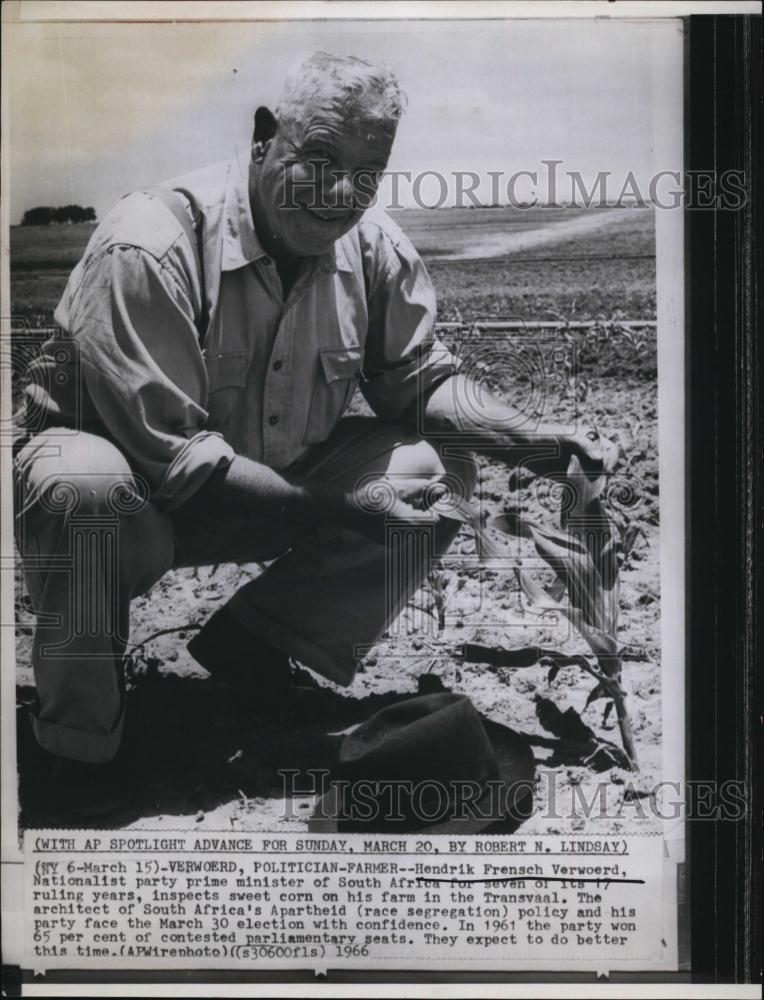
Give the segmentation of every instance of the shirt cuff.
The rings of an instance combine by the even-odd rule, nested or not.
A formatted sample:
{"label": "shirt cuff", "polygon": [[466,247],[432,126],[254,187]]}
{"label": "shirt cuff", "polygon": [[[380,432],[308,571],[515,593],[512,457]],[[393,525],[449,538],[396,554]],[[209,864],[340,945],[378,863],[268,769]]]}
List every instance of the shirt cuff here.
{"label": "shirt cuff", "polygon": [[396,368],[371,375],[368,381],[361,384],[361,390],[376,415],[384,419],[398,419],[412,404],[439,384],[457,373],[462,362],[438,340],[418,352],[417,358]]}
{"label": "shirt cuff", "polygon": [[199,490],[211,475],[220,468],[229,466],[235,457],[235,452],[219,433],[203,431],[188,440],[175,457],[167,469],[156,491],[152,497],[152,501],[163,510],[172,510],[180,506]]}

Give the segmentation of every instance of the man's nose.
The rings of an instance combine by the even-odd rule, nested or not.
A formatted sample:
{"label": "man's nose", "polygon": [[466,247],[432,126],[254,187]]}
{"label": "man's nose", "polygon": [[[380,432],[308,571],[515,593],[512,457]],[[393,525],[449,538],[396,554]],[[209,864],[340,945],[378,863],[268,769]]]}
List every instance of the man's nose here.
{"label": "man's nose", "polygon": [[346,171],[331,171],[329,188],[325,193],[327,203],[327,207],[349,209],[353,207],[354,203],[354,189],[351,174]]}

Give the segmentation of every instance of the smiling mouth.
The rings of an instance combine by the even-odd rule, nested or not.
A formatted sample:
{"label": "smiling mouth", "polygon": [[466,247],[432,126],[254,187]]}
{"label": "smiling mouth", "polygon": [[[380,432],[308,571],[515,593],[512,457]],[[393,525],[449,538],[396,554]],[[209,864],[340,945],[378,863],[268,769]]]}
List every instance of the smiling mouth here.
{"label": "smiling mouth", "polygon": [[341,213],[333,212],[330,210],[324,210],[309,208],[305,205],[305,210],[313,217],[324,223],[333,223],[344,222],[352,215],[350,209]]}

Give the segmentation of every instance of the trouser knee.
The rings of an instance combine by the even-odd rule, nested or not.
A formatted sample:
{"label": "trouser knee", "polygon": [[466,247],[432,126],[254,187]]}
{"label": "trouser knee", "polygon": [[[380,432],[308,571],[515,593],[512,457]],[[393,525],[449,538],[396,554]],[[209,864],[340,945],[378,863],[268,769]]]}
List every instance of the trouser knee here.
{"label": "trouser knee", "polygon": [[84,432],[70,433],[44,433],[33,438],[19,451],[14,468],[17,490],[17,516],[35,507],[52,516],[91,516],[118,517],[139,512],[149,504],[149,488],[147,482],[133,471],[121,451],[105,438]]}
{"label": "trouser knee", "polygon": [[82,564],[83,573],[102,549],[105,562],[131,593],[137,593],[149,586],[172,564],[173,536],[170,521],[150,504],[148,483],[132,470],[123,454],[110,442],[96,435],[79,433],[71,435],[37,435],[20,451],[15,464],[17,506],[15,524],[17,542],[28,575],[38,569],[47,577],[47,558],[54,555]]}

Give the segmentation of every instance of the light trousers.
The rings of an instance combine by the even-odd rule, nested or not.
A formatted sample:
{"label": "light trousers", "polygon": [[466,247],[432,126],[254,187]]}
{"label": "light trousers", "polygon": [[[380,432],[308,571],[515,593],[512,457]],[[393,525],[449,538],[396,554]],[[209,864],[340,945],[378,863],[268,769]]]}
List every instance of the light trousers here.
{"label": "light trousers", "polygon": [[[123,657],[129,638],[129,604],[173,567],[275,560],[260,576],[244,585],[229,601],[230,613],[245,629],[342,686],[351,684],[359,662],[398,614],[428,574],[430,558],[444,554],[460,527],[457,521],[443,519],[414,528],[387,519],[388,545],[381,546],[352,531],[335,527],[309,528],[261,517],[233,515],[198,498],[167,514],[148,501],[148,491],[117,447],[105,437],[52,427],[28,440],[16,459],[16,541],[22,557],[26,584],[37,618],[32,655],[38,698],[32,724],[38,741],[49,752],[85,761],[106,762],[115,755],[121,740],[124,715]],[[411,430],[372,418],[350,417],[341,421],[326,442],[316,446],[290,470],[346,490],[366,488],[370,502],[384,512],[392,497],[443,485],[467,499],[475,489],[475,463],[466,451],[429,443]]]}

